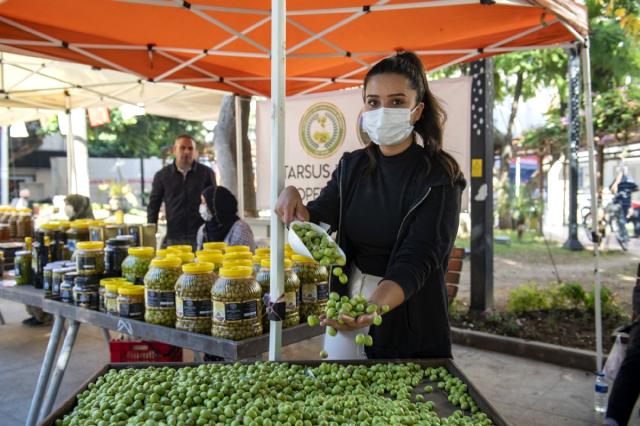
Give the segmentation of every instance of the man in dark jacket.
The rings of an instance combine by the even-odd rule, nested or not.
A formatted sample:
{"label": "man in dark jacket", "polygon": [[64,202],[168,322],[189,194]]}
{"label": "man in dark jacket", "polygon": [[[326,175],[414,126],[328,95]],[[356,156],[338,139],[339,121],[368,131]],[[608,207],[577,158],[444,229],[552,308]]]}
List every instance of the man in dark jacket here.
{"label": "man in dark jacket", "polygon": [[176,138],[173,150],[175,161],[161,169],[155,174],[147,212],[147,223],[157,223],[161,204],[165,202],[165,213],[167,221],[167,233],[165,241],[165,245],[188,244],[195,248],[197,232],[203,221],[199,214],[200,194],[207,187],[216,185],[215,175],[212,169],[196,161],[196,142],[190,135],[181,135]]}

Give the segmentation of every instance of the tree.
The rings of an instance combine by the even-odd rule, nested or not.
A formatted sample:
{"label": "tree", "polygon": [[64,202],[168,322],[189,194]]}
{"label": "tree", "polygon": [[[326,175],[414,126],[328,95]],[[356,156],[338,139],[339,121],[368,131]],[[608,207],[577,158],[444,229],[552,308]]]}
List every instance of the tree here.
{"label": "tree", "polygon": [[[237,172],[238,160],[236,154],[236,129],[235,96],[229,95],[223,97],[218,122],[214,130],[214,145],[220,176],[220,184],[228,188],[237,196],[238,192]],[[256,195],[254,184],[254,176],[250,143],[248,137],[248,131],[250,107],[250,98],[240,97],[240,103],[242,130],[242,156],[241,163],[243,168],[244,182],[244,211],[249,216],[257,216]]]}
{"label": "tree", "polygon": [[136,116],[128,120],[124,120],[119,109],[111,109],[110,114],[111,122],[104,125],[88,129],[88,142],[89,155],[93,157],[141,157],[162,156],[163,147],[172,145],[176,136],[183,134],[190,134],[199,142],[203,141],[207,131],[200,122],[183,120],[152,115]]}

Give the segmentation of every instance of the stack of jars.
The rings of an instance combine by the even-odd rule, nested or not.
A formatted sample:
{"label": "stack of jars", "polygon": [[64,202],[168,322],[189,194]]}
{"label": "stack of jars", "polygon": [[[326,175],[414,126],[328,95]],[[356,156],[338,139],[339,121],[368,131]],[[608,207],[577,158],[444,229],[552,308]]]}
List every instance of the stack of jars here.
{"label": "stack of jars", "polygon": [[100,241],[83,241],[77,243],[75,255],[76,259],[76,276],[73,289],[73,301],[76,306],[94,310],[99,310],[99,288],[100,282],[105,270],[105,266],[104,243]]}

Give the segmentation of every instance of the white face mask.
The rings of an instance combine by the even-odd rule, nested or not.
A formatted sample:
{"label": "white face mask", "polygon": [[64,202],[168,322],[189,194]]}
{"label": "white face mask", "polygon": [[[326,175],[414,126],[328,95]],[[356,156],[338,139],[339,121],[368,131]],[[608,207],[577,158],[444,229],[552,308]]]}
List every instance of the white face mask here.
{"label": "white face mask", "polygon": [[205,204],[200,204],[199,208],[199,212],[201,216],[204,221],[209,221],[213,219],[213,216],[209,210],[207,205]]}
{"label": "white face mask", "polygon": [[403,108],[386,108],[382,107],[374,110],[364,112],[362,115],[362,128],[368,135],[373,142],[379,145],[391,146],[396,145],[404,141],[412,132],[414,127],[411,123],[411,115],[417,107],[413,109]]}
{"label": "white face mask", "polygon": [[64,208],[64,212],[67,217],[70,218],[74,216],[75,214],[75,210],[73,206],[72,205],[66,204]]}

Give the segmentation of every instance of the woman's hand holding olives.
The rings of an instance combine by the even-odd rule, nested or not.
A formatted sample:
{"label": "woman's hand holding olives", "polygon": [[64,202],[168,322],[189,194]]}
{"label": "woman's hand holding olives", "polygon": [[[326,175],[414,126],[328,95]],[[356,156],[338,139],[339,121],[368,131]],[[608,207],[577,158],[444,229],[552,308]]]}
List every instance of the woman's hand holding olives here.
{"label": "woman's hand holding olives", "polygon": [[297,189],[292,186],[287,186],[281,193],[276,204],[276,212],[287,226],[294,220],[305,221],[309,221],[310,217],[309,210],[305,207],[301,197]]}
{"label": "woman's hand holding olives", "polygon": [[373,314],[366,314],[360,315],[356,318],[350,316],[345,314],[341,314],[338,320],[329,319],[321,315],[321,326],[329,326],[339,331],[351,331],[371,326],[374,322],[375,317],[379,315],[375,313]]}

